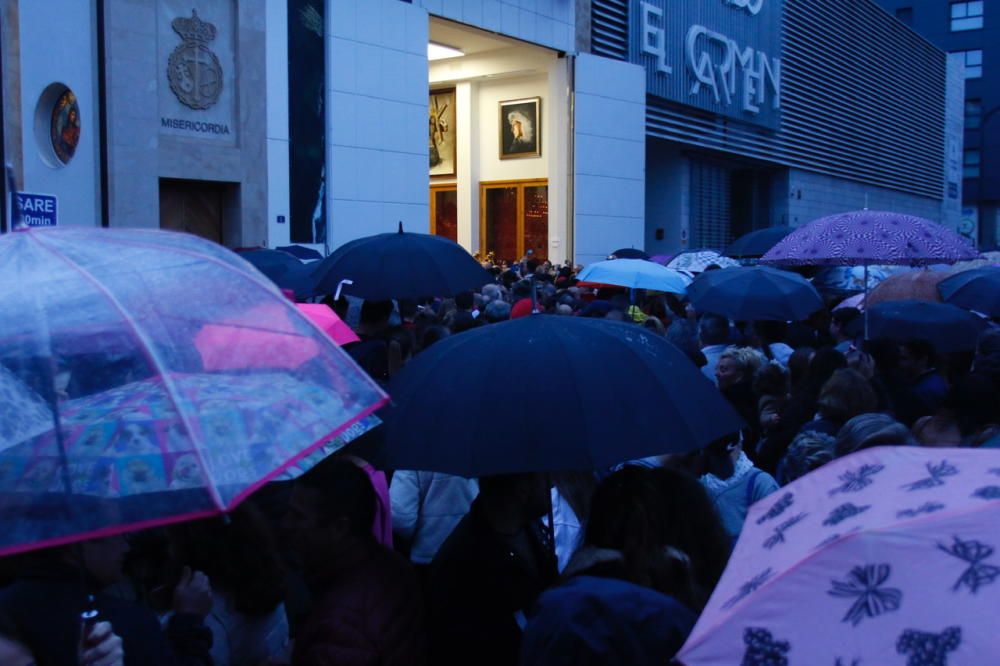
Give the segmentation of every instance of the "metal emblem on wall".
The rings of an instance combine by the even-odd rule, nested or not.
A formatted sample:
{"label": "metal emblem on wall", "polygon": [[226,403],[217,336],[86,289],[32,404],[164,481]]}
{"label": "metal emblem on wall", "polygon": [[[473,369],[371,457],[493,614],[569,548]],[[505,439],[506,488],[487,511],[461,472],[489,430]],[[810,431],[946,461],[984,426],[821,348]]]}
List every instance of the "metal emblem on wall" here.
{"label": "metal emblem on wall", "polygon": [[176,18],[171,23],[171,27],[182,38],[182,43],[168,57],[167,72],[170,89],[181,103],[193,109],[200,110],[208,109],[218,102],[223,86],[223,71],[218,58],[206,45],[216,38],[217,30],[213,24],[201,20],[192,8],[192,16],[188,18]]}

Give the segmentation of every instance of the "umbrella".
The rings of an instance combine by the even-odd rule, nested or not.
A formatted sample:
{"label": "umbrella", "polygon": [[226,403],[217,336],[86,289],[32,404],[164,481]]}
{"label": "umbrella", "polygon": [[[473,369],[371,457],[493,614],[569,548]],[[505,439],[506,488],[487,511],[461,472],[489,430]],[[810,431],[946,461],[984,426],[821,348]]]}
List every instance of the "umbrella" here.
{"label": "umbrella", "polygon": [[[191,235],[142,230],[65,228],[32,230],[0,236],[0,271],[20,287],[0,293],[0,364],[39,394],[52,417],[47,429],[12,446],[0,447],[0,555],[218,513],[232,509],[252,490],[314,451],[335,441],[342,431],[380,406],[387,399],[377,386],[324,334],[257,271],[231,251]],[[254,336],[295,339],[267,352],[267,362],[261,362],[259,344],[230,344],[206,356],[198,341],[213,325],[252,331]],[[64,393],[57,399],[56,369],[70,376]]]}
{"label": "umbrella", "polygon": [[921,269],[903,272],[892,275],[877,285],[867,296],[865,302],[870,307],[885,301],[908,300],[919,300],[933,302],[942,302],[938,290],[938,283],[947,277],[949,273]]}
{"label": "umbrella", "polygon": [[324,257],[320,252],[314,249],[295,244],[294,245],[284,246],[280,246],[276,248],[279,251],[284,252],[304,261],[320,260]]}
{"label": "umbrella", "polygon": [[865,293],[859,293],[845,299],[833,308],[834,310],[851,307],[863,310],[865,306]]}
{"label": "umbrella", "polygon": [[710,266],[716,266],[723,268],[740,266],[738,261],[722,255],[714,250],[702,249],[704,250],[690,250],[682,252],[675,256],[666,266],[673,269],[693,273],[700,273]]}
{"label": "umbrella", "polygon": [[617,259],[592,263],[577,275],[578,281],[625,287],[632,289],[646,289],[679,294],[683,294],[690,280],[676,270],[670,269],[652,262],[639,259]]}
{"label": "umbrella", "polygon": [[812,283],[821,293],[841,297],[857,294],[864,294],[866,290],[870,290],[889,277],[903,270],[898,267],[888,266],[829,266],[823,268],[812,279]]}
{"label": "umbrella", "polygon": [[822,299],[810,282],[797,274],[762,266],[731,268],[705,272],[698,276],[688,288],[688,296],[693,306],[700,311],[723,315],[738,321],[770,320],[787,321],[801,321],[824,306]]}
{"label": "umbrella", "polygon": [[911,339],[923,339],[933,344],[937,352],[944,353],[975,349],[979,333],[988,327],[988,322],[974,314],[952,305],[913,300],[883,302],[865,310],[869,317],[869,334],[871,338],[885,337],[902,342]]}
{"label": "umbrella", "polygon": [[1000,317],[1000,267],[992,266],[965,271],[949,276],[938,284],[939,292],[944,301],[951,304],[984,313],[992,317]]}
{"label": "umbrella", "polygon": [[648,260],[649,256],[644,251],[633,248],[623,248],[612,252],[608,259],[625,259]]}
{"label": "umbrella", "polygon": [[787,265],[839,265],[858,266],[875,264],[920,265],[952,262],[977,258],[977,251],[958,235],[939,224],[919,217],[890,212],[864,210],[833,215],[815,220],[794,230],[763,256],[761,262],[766,264]]}
{"label": "umbrella", "polygon": [[[392,379],[393,407],[386,416],[386,440],[365,456],[385,468],[436,471],[472,477],[503,473],[601,469],[631,459],[658,454],[690,451],[736,431],[743,425],[736,413],[684,354],[663,338],[634,325],[587,318],[558,317],[539,314],[472,330],[440,341],[412,361]],[[529,371],[533,379],[530,391],[511,385],[510,376]]]}
{"label": "umbrella", "polygon": [[317,265],[313,274],[316,281],[316,290],[321,293],[334,293],[343,281],[352,281],[345,284],[344,293],[361,298],[375,300],[402,299],[415,299],[430,296],[452,296],[464,291],[477,289],[492,281],[492,276],[463,248],[452,241],[439,236],[404,232],[400,223],[398,232],[380,234],[354,240],[344,245]]}
{"label": "umbrella", "polygon": [[258,249],[240,253],[238,256],[251,264],[281,288],[290,289],[300,298],[308,298],[314,295],[313,281],[311,276],[312,268],[290,254],[281,251],[268,249]]}
{"label": "umbrella", "polygon": [[901,446],[867,449],[825,465],[752,506],[728,566],[677,660],[686,666],[725,664],[1000,664],[1000,643],[996,638],[996,606],[1000,583],[1000,562],[996,555],[1000,518],[1000,452],[987,450],[924,448]]}
{"label": "umbrella", "polygon": [[724,254],[728,257],[741,259],[746,258],[759,258],[790,233],[792,229],[786,226],[777,226],[756,230],[744,235],[737,239],[727,247]]}
{"label": "umbrella", "polygon": [[207,324],[194,336],[193,341],[202,361],[202,367],[207,371],[235,370],[251,368],[296,368],[317,356],[321,350],[314,333],[302,327],[300,318],[294,315],[294,311],[282,303],[269,303],[251,309],[235,317],[226,318],[218,323]]}
{"label": "umbrella", "polygon": [[13,372],[0,363],[0,450],[32,438],[51,429],[53,417],[51,410],[43,399],[29,387]]}
{"label": "umbrella", "polygon": [[659,254],[661,255],[655,255],[649,258],[649,260],[658,264],[665,266],[674,258],[674,255]]}
{"label": "umbrella", "polygon": [[357,334],[328,306],[324,304],[314,304],[300,303],[296,307],[336,342],[340,346],[359,341]]}

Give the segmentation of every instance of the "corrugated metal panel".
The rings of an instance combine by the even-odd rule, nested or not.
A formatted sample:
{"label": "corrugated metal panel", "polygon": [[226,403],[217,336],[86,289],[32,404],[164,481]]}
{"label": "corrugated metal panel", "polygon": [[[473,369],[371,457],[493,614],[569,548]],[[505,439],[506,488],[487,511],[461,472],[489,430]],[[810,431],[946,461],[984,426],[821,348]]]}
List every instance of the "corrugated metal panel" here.
{"label": "corrugated metal panel", "polygon": [[782,109],[780,129],[774,133],[650,97],[647,106],[647,130],[650,135],[694,145],[752,157],[928,197],[942,198],[944,143],[945,55],[884,13],[868,0],[786,0],[783,21]]}
{"label": "corrugated metal panel", "polygon": [[594,54],[621,60],[627,60],[628,52],[628,29],[629,23],[628,0],[592,0],[592,23],[591,27],[592,49]]}
{"label": "corrugated metal panel", "polygon": [[723,166],[700,160],[691,160],[691,248],[725,248],[734,240],[731,231],[731,173]]}

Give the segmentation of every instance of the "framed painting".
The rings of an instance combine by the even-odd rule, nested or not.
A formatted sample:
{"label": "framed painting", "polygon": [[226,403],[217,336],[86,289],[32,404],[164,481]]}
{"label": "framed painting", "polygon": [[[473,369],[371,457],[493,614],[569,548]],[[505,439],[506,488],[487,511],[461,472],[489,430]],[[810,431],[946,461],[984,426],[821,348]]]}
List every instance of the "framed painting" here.
{"label": "framed painting", "polygon": [[541,97],[536,97],[499,102],[499,155],[500,159],[535,157],[541,156]]}
{"label": "framed painting", "polygon": [[429,95],[429,172],[431,177],[454,177],[456,173],[456,99],[455,88],[443,90],[432,90]]}

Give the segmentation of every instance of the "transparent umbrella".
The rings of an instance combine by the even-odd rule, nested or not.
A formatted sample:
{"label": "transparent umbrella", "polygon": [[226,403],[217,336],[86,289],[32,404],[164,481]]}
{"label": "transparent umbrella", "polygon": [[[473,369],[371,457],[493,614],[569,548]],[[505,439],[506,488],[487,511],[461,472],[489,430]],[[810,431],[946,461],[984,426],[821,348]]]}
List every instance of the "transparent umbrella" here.
{"label": "transparent umbrella", "polygon": [[[45,428],[26,418],[15,428],[0,428],[0,555],[228,511],[253,490],[334,441],[346,429],[378,408],[387,397],[336,345],[254,268],[226,249],[189,235],[137,230],[63,229],[16,232],[0,238],[0,271],[15,287],[0,293],[0,366],[5,386],[27,386],[28,403],[49,417]],[[259,339],[281,340],[281,344],[256,344]]]}

